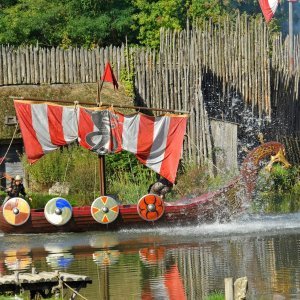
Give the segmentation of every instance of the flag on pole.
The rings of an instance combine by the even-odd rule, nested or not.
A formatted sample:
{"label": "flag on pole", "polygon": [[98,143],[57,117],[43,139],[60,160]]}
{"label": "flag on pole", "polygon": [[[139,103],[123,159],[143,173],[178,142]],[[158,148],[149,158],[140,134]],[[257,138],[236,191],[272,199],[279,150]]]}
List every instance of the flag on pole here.
{"label": "flag on pole", "polygon": [[259,3],[264,16],[267,23],[272,19],[275,13],[279,3],[279,0],[259,0]]}
{"label": "flag on pole", "polygon": [[118,83],[116,79],[110,64],[111,63],[107,62],[105,68],[104,73],[101,79],[102,81],[107,82],[111,82],[113,84],[114,88],[117,88],[118,90]]}

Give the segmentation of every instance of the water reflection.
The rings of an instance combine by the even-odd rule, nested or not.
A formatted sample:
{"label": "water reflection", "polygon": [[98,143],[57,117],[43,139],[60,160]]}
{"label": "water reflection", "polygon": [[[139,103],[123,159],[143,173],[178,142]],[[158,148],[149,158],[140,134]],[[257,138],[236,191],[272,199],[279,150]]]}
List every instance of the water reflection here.
{"label": "water reflection", "polygon": [[26,247],[24,247],[17,250],[12,249],[8,249],[4,251],[5,258],[4,261],[5,265],[8,270],[16,271],[17,270],[24,270],[28,269],[31,265],[32,263],[32,259],[29,252],[30,252],[30,248]]}
{"label": "water reflection", "polygon": [[97,251],[93,253],[93,260],[97,265],[102,267],[109,266],[117,262],[119,258],[120,254],[121,253],[117,250],[105,250],[101,251]]}
{"label": "water reflection", "polygon": [[62,244],[58,243],[49,243],[44,246],[46,252],[49,253],[46,257],[46,261],[49,266],[54,270],[67,270],[67,269],[70,265],[74,259],[74,255],[71,253],[72,249],[73,248],[69,246],[67,247]]}
{"label": "water reflection", "polygon": [[161,247],[149,247],[141,248],[139,251],[139,256],[142,262],[146,264],[147,265],[154,265],[163,262],[165,257],[166,251],[166,247],[165,247],[159,246]]}
{"label": "water reflection", "polygon": [[72,273],[87,275],[93,279],[93,284],[86,289],[82,290],[82,294],[89,299],[201,299],[216,290],[223,290],[224,277],[248,277],[249,285],[249,299],[271,299],[278,294],[288,299],[300,299],[300,214],[265,217],[260,216],[244,218],[236,223],[228,224],[218,224],[181,228],[168,228],[156,230],[126,231],[111,233],[97,233],[34,235],[6,235],[1,237],[0,250],[0,273],[9,274],[14,270],[30,271],[32,266],[41,271],[63,270]]}

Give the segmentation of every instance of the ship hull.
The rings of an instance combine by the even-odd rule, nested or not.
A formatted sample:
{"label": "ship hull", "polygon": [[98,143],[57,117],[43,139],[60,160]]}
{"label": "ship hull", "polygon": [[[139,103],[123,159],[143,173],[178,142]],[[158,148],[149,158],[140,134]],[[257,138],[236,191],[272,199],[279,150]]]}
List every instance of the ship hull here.
{"label": "ship hull", "polygon": [[28,221],[22,225],[16,226],[7,223],[3,215],[2,207],[0,207],[0,230],[4,233],[22,234],[33,233],[77,232],[96,231],[105,231],[136,228],[145,228],[180,225],[194,225],[207,222],[213,222],[217,220],[227,220],[238,211],[236,208],[241,206],[236,206],[234,211],[225,204],[217,200],[219,193],[209,193],[193,199],[185,199],[175,202],[165,204],[165,210],[163,215],[158,221],[146,221],[140,217],[137,211],[137,205],[119,205],[119,214],[116,220],[109,224],[102,224],[95,221],[91,214],[91,206],[73,207],[73,216],[67,224],[60,226],[56,226],[49,223],[45,217],[43,209],[31,209]]}

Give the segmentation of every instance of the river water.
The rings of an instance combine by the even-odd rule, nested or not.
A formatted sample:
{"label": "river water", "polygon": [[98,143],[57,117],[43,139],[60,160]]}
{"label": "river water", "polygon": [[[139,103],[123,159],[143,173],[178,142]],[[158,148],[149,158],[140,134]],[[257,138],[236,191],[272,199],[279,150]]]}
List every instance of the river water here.
{"label": "river water", "polygon": [[215,291],[224,292],[224,278],[229,277],[237,278],[247,276],[249,285],[248,299],[300,299],[300,214],[293,214],[265,216],[261,215],[246,215],[235,221],[227,224],[214,224],[189,227],[177,227],[148,230],[131,230],[102,233],[98,232],[37,235],[1,235],[0,252],[0,270],[2,274],[10,274],[14,270],[30,270],[33,266],[39,271],[60,270],[76,274],[87,275],[93,280],[92,284],[79,292],[88,299],[203,299]]}

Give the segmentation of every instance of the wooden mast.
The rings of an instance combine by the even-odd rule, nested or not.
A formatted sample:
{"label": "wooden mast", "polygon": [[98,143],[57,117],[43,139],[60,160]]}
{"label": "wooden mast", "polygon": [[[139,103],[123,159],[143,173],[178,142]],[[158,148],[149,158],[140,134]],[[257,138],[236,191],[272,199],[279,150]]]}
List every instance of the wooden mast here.
{"label": "wooden mast", "polygon": [[[106,187],[105,168],[105,157],[106,156],[98,154],[99,166],[99,178],[100,192],[100,196],[102,196],[106,195]],[[100,78],[97,82],[97,106],[99,106],[100,100],[100,94],[103,86],[103,82]]]}

